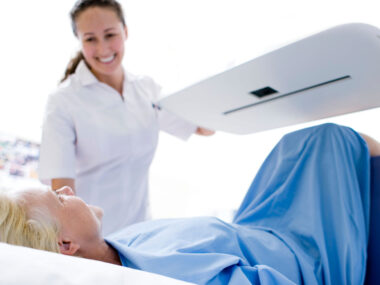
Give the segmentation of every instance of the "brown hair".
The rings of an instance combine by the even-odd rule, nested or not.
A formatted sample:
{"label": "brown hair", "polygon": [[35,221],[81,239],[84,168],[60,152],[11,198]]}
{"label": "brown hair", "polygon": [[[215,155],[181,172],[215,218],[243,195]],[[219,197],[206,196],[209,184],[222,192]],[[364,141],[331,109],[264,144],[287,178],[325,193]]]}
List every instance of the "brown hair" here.
{"label": "brown hair", "polygon": [[[77,36],[77,32],[76,21],[79,15],[86,10],[93,7],[98,7],[110,9],[114,11],[125,28],[126,24],[121,4],[114,0],[78,0],[73,7],[70,12],[71,24],[74,35]],[[80,50],[70,61],[66,69],[63,77],[60,82],[62,82],[67,79],[70,75],[74,73],[80,61],[85,58]]]}

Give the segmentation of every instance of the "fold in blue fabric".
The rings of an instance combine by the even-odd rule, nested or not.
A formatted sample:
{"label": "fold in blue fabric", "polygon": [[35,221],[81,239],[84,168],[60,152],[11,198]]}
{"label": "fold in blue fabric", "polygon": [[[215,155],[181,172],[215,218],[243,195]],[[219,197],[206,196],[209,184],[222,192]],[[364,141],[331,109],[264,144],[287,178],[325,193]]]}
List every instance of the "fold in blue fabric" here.
{"label": "fold in blue fabric", "polygon": [[264,162],[247,193],[232,223],[227,223],[212,217],[158,220],[140,223],[129,227],[106,238],[107,242],[117,250],[124,266],[160,274],[198,284],[363,284],[365,271],[369,220],[369,155],[365,141],[352,129],[332,124],[325,124],[294,132],[283,137]]}
{"label": "fold in blue fabric", "polygon": [[371,158],[371,191],[370,224],[370,229],[368,245],[368,250],[367,267],[365,285],[375,285],[379,284],[380,280],[380,238],[380,156]]}

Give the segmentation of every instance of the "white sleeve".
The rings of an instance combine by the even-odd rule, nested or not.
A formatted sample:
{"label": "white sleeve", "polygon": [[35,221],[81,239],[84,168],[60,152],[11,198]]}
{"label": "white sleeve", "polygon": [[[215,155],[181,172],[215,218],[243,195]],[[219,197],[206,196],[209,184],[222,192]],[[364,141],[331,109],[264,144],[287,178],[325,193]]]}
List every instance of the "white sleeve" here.
{"label": "white sleeve", "polygon": [[[197,126],[174,114],[162,109],[157,109],[158,115],[159,125],[160,129],[164,131],[181,139],[186,140],[197,130]],[[151,88],[153,92],[153,102],[156,103],[163,97],[161,91],[161,87],[151,79]]]}
{"label": "white sleeve", "polygon": [[40,150],[39,169],[39,179],[46,184],[50,184],[50,180],[53,178],[75,178],[75,144],[76,138],[74,124],[71,117],[68,112],[67,106],[64,105],[63,94],[52,94],[49,97],[45,112],[42,134],[42,138]]}
{"label": "white sleeve", "polygon": [[158,109],[159,123],[160,129],[170,134],[178,137],[184,140],[186,140],[196,131],[197,127],[197,126],[165,110],[161,109],[159,111]]}

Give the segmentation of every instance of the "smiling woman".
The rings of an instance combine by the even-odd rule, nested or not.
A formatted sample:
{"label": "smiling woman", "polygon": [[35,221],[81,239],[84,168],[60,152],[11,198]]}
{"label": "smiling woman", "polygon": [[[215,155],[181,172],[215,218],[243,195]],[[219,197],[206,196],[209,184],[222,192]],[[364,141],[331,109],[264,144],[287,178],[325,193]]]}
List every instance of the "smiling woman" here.
{"label": "smiling woman", "polygon": [[65,72],[65,76],[62,81],[66,80],[70,74],[74,73],[77,65],[83,58],[97,79],[109,85],[118,91],[122,97],[123,71],[121,64],[124,54],[124,42],[127,38],[127,28],[121,7],[119,3],[111,1],[79,1],[71,12],[73,33],[78,37],[81,44],[82,49],[69,65],[69,69]]}
{"label": "smiling woman", "polygon": [[[18,245],[60,253],[67,255],[73,255],[96,259],[93,255],[101,252],[100,256],[104,257],[106,261],[120,265],[119,259],[115,257],[113,250],[108,247],[101,237],[101,221],[103,214],[103,210],[95,206],[89,205],[75,195],[70,187],[66,187],[53,191],[47,187],[25,189],[12,193],[0,193],[0,208],[1,242]],[[87,246],[93,246],[97,249],[95,252],[88,252]],[[86,246],[82,246],[85,242]]]}
{"label": "smiling woman", "polygon": [[130,224],[149,219],[150,215],[148,191],[148,171],[157,146],[159,129],[186,140],[193,132],[206,137],[214,132],[200,128],[165,111],[155,107],[160,95],[160,88],[151,78],[133,75],[125,71],[122,65],[124,54],[124,46],[128,33],[121,6],[116,0],[78,0],[70,13],[73,31],[79,41],[81,49],[77,57],[70,63],[60,86],[49,97],[43,129],[39,167],[40,180],[51,185],[54,190],[69,185],[74,192],[88,203],[102,207],[105,211],[103,233],[110,233]]}
{"label": "smiling woman", "polygon": [[[112,263],[120,264],[117,258],[112,259],[112,250],[107,247],[101,237],[101,220],[104,212],[98,207],[86,204],[83,200],[76,196],[70,187],[64,187],[55,191],[55,192],[48,188],[30,189],[19,194],[21,201],[20,205],[26,210],[26,220],[39,228],[48,230],[50,228],[56,229],[55,235],[48,235],[47,238],[51,239],[48,244],[58,244],[59,252],[66,255],[76,255],[96,259],[92,256],[93,252],[88,252],[85,246],[80,246],[86,243],[87,245],[96,248],[97,255],[101,252],[100,256],[107,256],[107,260]],[[41,235],[35,235],[35,237],[27,236],[32,240],[39,239]]]}

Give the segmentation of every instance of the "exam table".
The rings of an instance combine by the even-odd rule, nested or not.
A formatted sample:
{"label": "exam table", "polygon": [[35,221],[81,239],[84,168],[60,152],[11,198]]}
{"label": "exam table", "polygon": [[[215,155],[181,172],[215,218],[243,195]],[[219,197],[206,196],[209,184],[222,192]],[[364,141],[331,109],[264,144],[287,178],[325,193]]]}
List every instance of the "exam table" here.
{"label": "exam table", "polygon": [[[2,271],[0,275],[0,284],[14,285],[25,284],[33,285],[48,284],[88,285],[93,284],[116,284],[141,285],[145,284],[166,285],[182,285],[191,284],[185,282],[150,273],[114,265],[102,262],[69,256],[28,248],[0,243],[0,267]],[[372,285],[379,284],[380,278],[380,181],[380,157],[371,158],[371,204],[368,255],[366,278],[364,285]]]}

